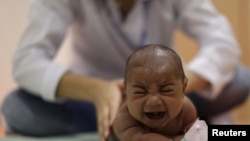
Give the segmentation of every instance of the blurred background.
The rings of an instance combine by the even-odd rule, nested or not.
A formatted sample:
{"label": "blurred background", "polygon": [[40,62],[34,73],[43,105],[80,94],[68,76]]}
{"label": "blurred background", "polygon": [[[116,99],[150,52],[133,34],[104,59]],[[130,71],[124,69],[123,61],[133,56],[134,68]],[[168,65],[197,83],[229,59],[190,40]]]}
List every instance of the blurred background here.
{"label": "blurred background", "polygon": [[[20,37],[27,23],[28,19],[28,13],[30,4],[32,0],[0,0],[0,64],[0,105],[4,97],[12,90],[17,86],[11,75],[11,62],[12,56],[17,46]],[[247,65],[250,69],[250,0],[213,0],[214,3],[218,10],[226,16],[230,22],[236,37],[239,43],[242,50],[242,55],[241,59],[242,63]],[[176,33],[175,41],[177,50],[182,56],[184,61],[188,62],[196,52],[196,44],[190,39],[177,30]],[[245,103],[239,106],[232,110],[232,114],[237,124],[250,124],[250,97]],[[70,38],[69,36],[63,45],[64,46],[57,58],[57,60],[62,61],[67,55],[67,48],[70,43]],[[192,49],[186,50],[182,49],[186,46],[192,46]]]}

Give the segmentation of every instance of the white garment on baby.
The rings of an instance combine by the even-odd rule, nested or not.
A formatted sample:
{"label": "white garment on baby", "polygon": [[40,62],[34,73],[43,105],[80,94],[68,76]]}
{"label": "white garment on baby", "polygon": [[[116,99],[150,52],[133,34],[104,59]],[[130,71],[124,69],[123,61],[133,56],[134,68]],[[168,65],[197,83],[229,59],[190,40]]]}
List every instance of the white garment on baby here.
{"label": "white garment on baby", "polygon": [[208,127],[205,121],[197,119],[193,125],[184,136],[184,138],[180,141],[208,141]]}

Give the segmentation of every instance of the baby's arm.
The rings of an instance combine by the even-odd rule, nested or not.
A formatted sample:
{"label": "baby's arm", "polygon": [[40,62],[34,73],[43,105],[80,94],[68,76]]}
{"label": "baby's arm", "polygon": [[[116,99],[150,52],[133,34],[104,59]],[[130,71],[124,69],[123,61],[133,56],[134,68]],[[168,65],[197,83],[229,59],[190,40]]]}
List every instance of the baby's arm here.
{"label": "baby's arm", "polygon": [[130,114],[127,112],[121,112],[123,113],[118,113],[118,114],[115,121],[114,120],[113,129],[114,133],[117,139],[118,137],[119,141],[174,141],[174,139],[173,138],[169,138],[160,134],[155,133],[150,131],[142,126],[139,122],[132,118]]}
{"label": "baby's arm", "polygon": [[197,119],[197,112],[195,107],[191,100],[187,97],[184,98],[183,109],[183,119],[184,117],[183,124],[183,130],[185,134],[191,127]]}

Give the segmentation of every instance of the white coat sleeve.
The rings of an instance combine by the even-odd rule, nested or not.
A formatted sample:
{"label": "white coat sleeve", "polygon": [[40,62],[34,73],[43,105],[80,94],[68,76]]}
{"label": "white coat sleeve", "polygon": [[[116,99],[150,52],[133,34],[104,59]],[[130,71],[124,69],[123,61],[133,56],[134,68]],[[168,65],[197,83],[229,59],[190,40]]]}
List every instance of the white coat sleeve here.
{"label": "white coat sleeve", "polygon": [[199,50],[197,56],[196,55],[187,66],[187,68],[199,75],[211,83],[211,87],[200,91],[203,95],[207,97],[212,99],[218,96],[218,95],[228,82],[233,79],[235,68],[239,61],[240,51],[238,44],[235,38],[229,23],[226,18],[215,9],[210,0],[175,0],[177,22],[179,26],[184,32],[195,40],[199,46]]}
{"label": "white coat sleeve", "polygon": [[46,100],[53,101],[55,100],[55,94],[57,86],[59,81],[62,76],[68,69],[53,62],[53,60],[64,38],[67,31],[68,26],[72,20],[73,16],[71,7],[70,0],[35,0],[31,2],[31,7],[29,15],[29,23],[26,28],[20,40],[16,51],[14,54],[12,62],[13,62],[12,71],[14,79],[15,79],[20,87],[24,88],[28,91]]}

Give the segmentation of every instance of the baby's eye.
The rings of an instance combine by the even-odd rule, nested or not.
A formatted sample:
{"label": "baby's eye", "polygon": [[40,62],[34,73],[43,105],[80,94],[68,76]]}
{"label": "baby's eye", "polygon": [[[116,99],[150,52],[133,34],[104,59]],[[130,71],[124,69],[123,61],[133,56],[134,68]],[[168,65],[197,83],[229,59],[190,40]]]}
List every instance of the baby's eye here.
{"label": "baby's eye", "polygon": [[134,94],[146,94],[148,92],[144,91],[135,91]]}
{"label": "baby's eye", "polygon": [[170,94],[174,91],[172,89],[168,89],[166,90],[161,90],[160,92],[163,94]]}
{"label": "baby's eye", "polygon": [[139,85],[135,85],[133,90],[134,94],[147,94],[148,92],[146,87],[144,86]]}
{"label": "baby's eye", "polygon": [[161,92],[168,92],[173,91],[169,89],[167,90],[161,90]]}

